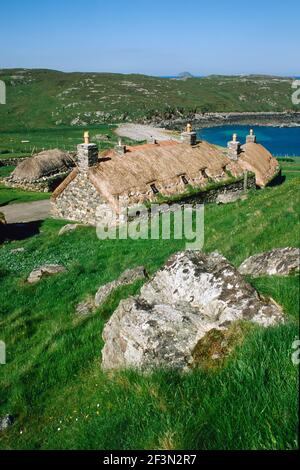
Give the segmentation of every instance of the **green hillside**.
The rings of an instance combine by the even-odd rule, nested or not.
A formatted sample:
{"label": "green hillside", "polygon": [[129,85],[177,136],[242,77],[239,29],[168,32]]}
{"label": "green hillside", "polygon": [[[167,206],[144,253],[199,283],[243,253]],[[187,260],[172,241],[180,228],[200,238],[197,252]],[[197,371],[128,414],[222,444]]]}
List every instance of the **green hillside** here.
{"label": "green hillside", "polygon": [[[296,449],[298,432],[298,369],[292,362],[293,343],[298,336],[299,279],[296,275],[249,279],[262,295],[273,297],[284,309],[286,323],[265,329],[256,327],[237,332],[241,343],[230,357],[217,368],[206,364],[189,374],[159,371],[144,376],[132,371],[104,374],[100,367],[103,326],[122,299],[139,291],[142,282],[120,288],[94,314],[80,317],[75,312],[77,303],[94,294],[99,286],[116,278],[127,268],[144,265],[151,274],[162,265],[171,253],[184,249],[185,240],[99,240],[92,227],[80,227],[72,233],[57,236],[65,221],[47,220],[42,223],[39,234],[25,240],[5,243],[0,249],[0,288],[2,295],[0,306],[0,325],[2,337],[7,345],[7,364],[0,367],[0,416],[10,413],[16,417],[15,424],[0,436],[0,449],[219,449]],[[290,162],[283,185],[250,192],[248,200],[226,205],[209,204],[205,210],[205,251],[219,250],[237,267],[247,256],[274,248],[299,245],[299,170]],[[29,285],[24,281],[32,269],[44,263],[63,263],[68,269],[67,273],[45,279],[36,285]],[[13,254],[11,249],[23,247],[26,251]]]}
{"label": "green hillside", "polygon": [[0,71],[0,79],[7,84],[7,105],[0,105],[0,131],[33,128],[46,128],[60,126],[80,125],[129,120],[140,120],[158,117],[164,118],[185,116],[190,113],[213,112],[247,112],[297,110],[291,101],[291,90],[292,79],[266,76],[211,76],[204,78],[191,78],[187,80],[178,80],[133,74],[129,75],[102,73],[65,73],[51,70],[5,69]]}

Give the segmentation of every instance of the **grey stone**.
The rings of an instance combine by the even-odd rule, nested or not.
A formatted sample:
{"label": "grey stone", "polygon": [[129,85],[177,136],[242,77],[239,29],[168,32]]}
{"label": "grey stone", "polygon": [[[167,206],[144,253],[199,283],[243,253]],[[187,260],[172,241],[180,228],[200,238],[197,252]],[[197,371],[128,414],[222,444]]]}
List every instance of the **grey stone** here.
{"label": "grey stone", "polygon": [[131,284],[140,279],[144,279],[147,276],[145,268],[142,266],[131,269],[125,270],[118,279],[104,285],[99,288],[95,296],[95,304],[97,307],[103,304],[112,292],[120,286],[127,285]]}
{"label": "grey stone", "polygon": [[66,225],[62,227],[59,231],[58,235],[60,236],[65,234],[66,233],[76,230],[79,225],[80,224],[66,224]]}
{"label": "grey stone", "polygon": [[80,316],[84,316],[89,315],[94,312],[95,306],[95,305],[91,298],[87,300],[79,303],[76,308],[76,313]]}
{"label": "grey stone", "polygon": [[56,264],[48,264],[50,265],[45,265],[38,268],[32,271],[27,279],[27,282],[32,284],[38,282],[44,277],[50,276],[64,272],[66,272],[66,268],[63,266]]}
{"label": "grey stone", "polygon": [[151,280],[142,287],[140,295],[122,301],[104,328],[103,335],[105,345],[102,351],[102,369],[136,368],[144,370],[160,367],[188,370],[195,365],[194,352],[201,341],[211,329],[226,331],[234,322],[244,320],[256,323],[264,327],[283,322],[283,311],[272,299],[263,301],[252,286],[246,282],[240,273],[220,254],[216,252],[207,255],[193,250],[174,254]]}
{"label": "grey stone", "polygon": [[242,191],[238,191],[236,192],[231,192],[220,194],[217,197],[217,198],[216,202],[219,204],[225,204],[235,202],[238,200],[246,200],[248,196]]}
{"label": "grey stone", "polygon": [[12,415],[7,415],[3,417],[0,417],[0,432],[4,431],[5,430],[13,424],[15,419],[14,418]]}
{"label": "grey stone", "polygon": [[288,275],[299,270],[300,254],[300,248],[287,247],[272,250],[271,251],[255,255],[248,258],[240,265],[239,270],[242,274],[256,277],[266,275]]}

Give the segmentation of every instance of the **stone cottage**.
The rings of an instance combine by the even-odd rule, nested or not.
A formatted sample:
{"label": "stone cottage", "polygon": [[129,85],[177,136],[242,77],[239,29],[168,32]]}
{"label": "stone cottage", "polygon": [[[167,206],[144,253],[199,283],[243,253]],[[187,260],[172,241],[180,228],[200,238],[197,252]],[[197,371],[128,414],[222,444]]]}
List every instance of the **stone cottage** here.
{"label": "stone cottage", "polygon": [[66,177],[68,174],[75,166],[74,154],[57,149],[52,149],[43,151],[31,157],[23,159],[17,166],[10,176],[4,179],[4,182],[7,186],[19,188],[27,190],[47,192],[53,191]]}
{"label": "stone cottage", "polygon": [[94,225],[101,223],[108,223],[120,213],[120,208],[153,202],[179,195],[186,195],[191,188],[198,188],[202,196],[201,202],[206,202],[202,195],[216,183],[219,192],[243,188],[245,171],[256,174],[247,178],[248,187],[257,185],[263,187],[275,176],[278,169],[278,162],[264,147],[257,143],[252,131],[248,137],[245,145],[241,145],[234,136],[227,149],[221,149],[205,141],[197,141],[195,133],[189,124],[181,136],[181,141],[170,140],[135,146],[125,146],[120,142],[114,149],[98,156],[98,147],[89,141],[89,135],[85,132],[85,143],[78,145],[77,165],[64,181],[57,187],[52,196],[52,213],[53,217],[77,221]]}

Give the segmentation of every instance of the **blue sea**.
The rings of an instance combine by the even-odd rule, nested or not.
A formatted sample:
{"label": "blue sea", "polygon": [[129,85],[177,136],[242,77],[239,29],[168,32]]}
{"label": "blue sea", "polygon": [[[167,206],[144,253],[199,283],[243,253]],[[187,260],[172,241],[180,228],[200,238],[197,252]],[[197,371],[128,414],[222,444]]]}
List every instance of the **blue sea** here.
{"label": "blue sea", "polygon": [[201,138],[217,145],[226,146],[228,141],[232,139],[233,133],[237,133],[238,139],[242,144],[245,143],[246,137],[249,132],[250,127],[252,127],[257,137],[257,142],[263,145],[275,156],[300,156],[300,127],[285,128],[264,126],[255,126],[233,125],[228,126],[223,126],[198,129],[197,132],[198,138]]}

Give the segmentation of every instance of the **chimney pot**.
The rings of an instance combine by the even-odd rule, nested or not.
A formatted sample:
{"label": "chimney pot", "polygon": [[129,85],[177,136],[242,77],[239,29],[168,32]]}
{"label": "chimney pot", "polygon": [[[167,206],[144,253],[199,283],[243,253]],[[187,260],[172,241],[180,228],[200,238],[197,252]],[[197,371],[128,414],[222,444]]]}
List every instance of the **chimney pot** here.
{"label": "chimney pot", "polygon": [[247,135],[246,139],[246,143],[256,143],[256,135],[254,133],[253,129],[250,129],[250,131],[249,135]]}

